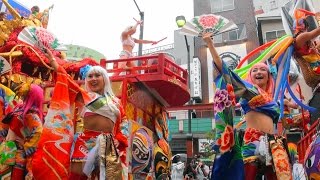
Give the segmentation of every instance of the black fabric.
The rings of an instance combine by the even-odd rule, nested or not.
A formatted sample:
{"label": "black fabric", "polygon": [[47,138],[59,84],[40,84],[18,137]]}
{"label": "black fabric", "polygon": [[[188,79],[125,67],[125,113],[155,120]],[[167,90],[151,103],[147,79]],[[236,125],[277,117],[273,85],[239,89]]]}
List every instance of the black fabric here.
{"label": "black fabric", "polygon": [[7,114],[2,121],[2,123],[6,124],[10,124],[10,123],[12,120],[14,113],[15,112],[11,112]]}

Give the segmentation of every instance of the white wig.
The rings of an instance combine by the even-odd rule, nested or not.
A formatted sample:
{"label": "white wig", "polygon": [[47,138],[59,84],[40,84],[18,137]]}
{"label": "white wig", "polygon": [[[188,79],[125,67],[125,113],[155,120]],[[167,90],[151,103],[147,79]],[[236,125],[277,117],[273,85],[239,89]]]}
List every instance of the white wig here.
{"label": "white wig", "polygon": [[100,66],[92,66],[88,71],[86,75],[85,82],[85,87],[86,91],[91,92],[93,92],[89,87],[87,79],[88,75],[94,72],[94,73],[98,73],[102,75],[104,82],[104,94],[105,96],[109,94],[109,95],[114,96],[114,94],[111,88],[111,83],[108,75],[106,70]]}
{"label": "white wig", "polygon": [[[103,95],[108,99],[110,99],[106,101],[109,103],[107,103],[110,108],[112,112],[116,113],[118,116],[120,113],[119,109],[120,103],[119,105],[120,101],[119,100],[114,94],[111,87],[111,83],[107,72],[106,69],[105,69],[100,66],[92,66],[87,72],[85,78],[85,88],[87,92],[94,92],[89,88],[88,81],[88,75],[92,73],[98,73],[102,75],[104,82],[104,91]],[[94,93],[96,93],[95,91]]]}

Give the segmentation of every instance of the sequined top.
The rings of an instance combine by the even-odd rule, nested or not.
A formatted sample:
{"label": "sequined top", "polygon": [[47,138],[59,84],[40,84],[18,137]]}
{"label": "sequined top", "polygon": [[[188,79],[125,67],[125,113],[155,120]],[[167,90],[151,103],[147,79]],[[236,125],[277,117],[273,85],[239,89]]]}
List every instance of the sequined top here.
{"label": "sequined top", "polygon": [[111,98],[109,97],[101,96],[95,93],[90,93],[96,96],[95,97],[93,101],[89,103],[85,106],[83,111],[81,115],[84,117],[97,114],[108,118],[113,122],[115,122],[119,114],[114,111],[111,107],[110,104],[115,104]]}

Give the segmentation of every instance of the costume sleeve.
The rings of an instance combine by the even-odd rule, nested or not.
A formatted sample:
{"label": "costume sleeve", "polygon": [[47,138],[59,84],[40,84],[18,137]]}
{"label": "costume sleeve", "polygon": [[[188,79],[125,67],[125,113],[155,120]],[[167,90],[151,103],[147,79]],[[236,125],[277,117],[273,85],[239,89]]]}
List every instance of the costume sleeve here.
{"label": "costume sleeve", "polygon": [[237,75],[227,68],[223,62],[223,66],[221,72],[217,71],[212,72],[216,74],[214,83],[215,83],[216,88],[214,91],[214,99],[213,99],[216,130],[216,140],[213,149],[220,155],[216,157],[215,162],[212,171],[212,179],[244,179],[243,163],[241,151],[241,147],[237,136],[234,132],[234,119],[235,115],[234,111],[234,107],[236,104],[236,98],[247,96],[246,98],[250,98],[251,92],[246,86],[245,82],[240,79]]}
{"label": "costume sleeve", "polygon": [[36,150],[40,137],[42,133],[43,128],[42,123],[37,113],[29,113],[27,114],[26,114],[25,118],[27,126],[31,133],[25,138],[24,145],[24,149],[27,157],[32,155]]}
{"label": "costume sleeve", "polygon": [[35,179],[48,179],[48,177],[53,177],[50,179],[68,179],[69,175],[70,159],[70,150],[72,146],[72,141],[74,133],[73,117],[72,110],[76,96],[79,92],[82,93],[84,103],[90,99],[89,95],[81,88],[72,79],[61,66],[58,67],[56,81],[47,115],[46,115],[42,133],[38,145],[37,150],[33,156],[32,163],[32,171]]}
{"label": "costume sleeve", "polygon": [[[81,94],[85,104],[89,103],[91,99],[88,92],[87,92],[76,83],[66,71],[62,66],[59,66],[56,73],[57,74],[56,79],[56,83],[61,83],[61,85],[67,86],[68,90],[68,96],[62,93],[55,93],[54,96],[56,96],[51,98],[53,99],[62,100],[68,102],[71,104],[75,103],[77,95],[80,93]],[[68,84],[63,84],[66,83]]]}
{"label": "costume sleeve", "polygon": [[257,92],[253,89],[253,85],[243,80],[234,72],[228,68],[224,62],[223,61],[222,73],[221,71],[220,73],[215,64],[213,64],[214,70],[214,82],[217,88],[222,89],[230,90],[232,85],[232,89],[234,93],[236,99],[244,98],[249,100],[253,98],[253,97],[257,95]]}
{"label": "costume sleeve", "polygon": [[[237,75],[233,72],[223,63],[221,72],[219,72],[215,64],[213,64],[214,70],[214,84],[216,88],[214,90],[214,99],[213,99],[215,119],[216,129],[216,142],[214,146],[214,150],[218,152],[223,153],[227,152],[231,150],[235,144],[235,140],[233,127],[234,123],[233,118],[235,116],[234,111],[234,107],[236,104],[236,100],[243,97],[250,98],[252,94],[249,88],[247,88],[246,83]],[[230,137],[228,140],[223,142],[222,140],[225,140],[225,137]]]}
{"label": "costume sleeve", "polygon": [[115,138],[119,143],[118,147],[117,147],[120,152],[121,158],[120,156],[122,163],[124,163],[125,165],[126,159],[126,149],[128,146],[128,142],[127,138],[129,134],[128,131],[128,121],[126,116],[122,105],[120,105],[119,108],[120,114],[117,119],[114,126],[114,136]]}

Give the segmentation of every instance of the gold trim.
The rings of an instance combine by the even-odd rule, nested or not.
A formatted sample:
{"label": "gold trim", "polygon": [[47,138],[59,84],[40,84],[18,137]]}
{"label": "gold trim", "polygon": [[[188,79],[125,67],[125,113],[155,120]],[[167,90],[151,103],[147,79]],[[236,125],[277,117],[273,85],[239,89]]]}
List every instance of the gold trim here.
{"label": "gold trim", "polygon": [[251,156],[247,158],[244,158],[243,160],[245,164],[248,163],[252,163],[258,160],[258,156]]}
{"label": "gold trim", "polygon": [[0,56],[5,57],[12,55],[10,56],[15,57],[23,55],[24,54],[20,51],[15,51],[11,53],[10,52],[0,53]]}
{"label": "gold trim", "polygon": [[59,180],[62,180],[60,176],[59,175],[55,170],[48,162],[45,158],[42,158],[42,159],[45,163],[53,172],[55,174]]}
{"label": "gold trim", "polygon": [[51,158],[59,165],[61,166],[67,175],[68,175],[68,171],[67,170],[63,165],[62,163],[61,163],[54,157],[46,150],[45,145],[43,148],[44,152],[46,152],[49,156]]}
{"label": "gold trim", "polygon": [[68,85],[65,83],[63,83],[59,81],[55,83],[60,84],[67,87]]}

